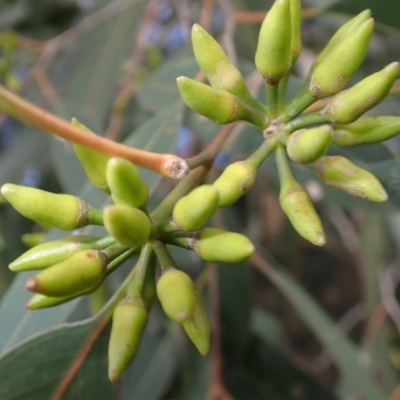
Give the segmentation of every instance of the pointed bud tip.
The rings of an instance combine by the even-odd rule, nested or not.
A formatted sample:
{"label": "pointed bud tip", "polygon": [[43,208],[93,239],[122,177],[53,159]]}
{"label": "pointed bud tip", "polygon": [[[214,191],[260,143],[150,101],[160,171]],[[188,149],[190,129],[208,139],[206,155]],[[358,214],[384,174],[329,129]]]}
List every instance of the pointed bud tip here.
{"label": "pointed bud tip", "polygon": [[28,281],[26,283],[25,288],[30,291],[35,292],[37,291],[38,287],[38,283],[35,277],[28,279]]}
{"label": "pointed bud tip", "polygon": [[326,243],[326,238],[323,232],[319,232],[318,235],[318,236],[317,240],[316,245],[320,246],[324,246]]}
{"label": "pointed bud tip", "polygon": [[8,267],[11,271],[16,272],[18,272],[18,263],[13,262],[9,264]]}
{"label": "pointed bud tip", "polygon": [[5,183],[7,184],[2,185],[0,189],[1,194],[5,197],[11,192],[12,192],[12,189],[11,184]]}
{"label": "pointed bud tip", "polygon": [[120,378],[120,374],[118,374],[115,370],[111,370],[113,371],[110,371],[108,375],[109,379],[111,382],[115,382],[119,380]]}
{"label": "pointed bud tip", "polygon": [[386,191],[382,191],[382,192],[379,197],[381,203],[382,202],[387,202],[389,199],[389,197]]}

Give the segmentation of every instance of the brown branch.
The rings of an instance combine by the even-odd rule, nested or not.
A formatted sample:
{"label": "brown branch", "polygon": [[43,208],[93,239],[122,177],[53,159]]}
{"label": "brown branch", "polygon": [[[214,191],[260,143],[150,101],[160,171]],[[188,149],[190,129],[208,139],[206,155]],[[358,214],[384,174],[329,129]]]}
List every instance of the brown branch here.
{"label": "brown branch", "polygon": [[58,386],[54,394],[51,398],[51,400],[61,400],[76,374],[88,355],[99,336],[106,326],[110,318],[110,315],[107,315],[101,319],[96,327],[92,332],[83,347],[78,354],[71,365],[60,384]]}
{"label": "brown branch", "polygon": [[74,143],[85,146],[97,151],[114,156],[119,156],[129,160],[135,164],[153,171],[162,175],[176,179],[180,179],[188,173],[189,169],[185,161],[179,157],[171,154],[160,154],[129,147],[102,137],[94,135],[88,135],[85,131],[71,125],[65,121],[25,100],[4,88],[0,85],[0,111],[27,124],[45,132],[50,133]]}

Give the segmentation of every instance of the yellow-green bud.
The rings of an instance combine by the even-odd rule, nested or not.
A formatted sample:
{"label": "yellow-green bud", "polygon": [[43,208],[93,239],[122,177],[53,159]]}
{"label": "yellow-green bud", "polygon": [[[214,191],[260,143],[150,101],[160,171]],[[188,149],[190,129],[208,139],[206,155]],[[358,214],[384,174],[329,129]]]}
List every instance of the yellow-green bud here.
{"label": "yellow-green bud", "polygon": [[219,197],[217,189],[211,185],[201,185],[187,195],[178,200],[173,210],[173,218],[180,228],[190,231],[194,231],[199,229],[205,225],[218,207],[218,201]]}
{"label": "yellow-green bud", "polygon": [[142,210],[125,205],[120,204],[118,205],[111,205],[104,208],[104,225],[107,231],[113,236],[122,244],[131,247],[135,247],[143,245],[149,238],[151,231],[151,223],[148,216]]}
{"label": "yellow-green bud", "polygon": [[348,22],[341,26],[331,38],[328,43],[320,53],[315,60],[314,65],[318,65],[337,47],[339,43],[341,43],[346,36],[353,31],[360,25],[371,17],[371,11],[368,9],[363,11],[348,21]]}
{"label": "yellow-green bud", "polygon": [[255,249],[253,243],[244,235],[237,233],[224,231],[216,228],[205,228],[200,234],[197,240],[192,243],[193,248],[203,260],[210,262],[219,262],[234,263],[243,261],[249,258],[253,254]]}
{"label": "yellow-green bud", "polygon": [[193,314],[187,321],[183,322],[183,326],[187,334],[200,353],[204,356],[208,354],[210,347],[210,327],[204,305],[199,291],[195,289],[195,300]]}
{"label": "yellow-green bud", "polygon": [[128,296],[117,305],[113,313],[112,328],[109,341],[108,352],[108,376],[111,381],[115,381],[119,379],[123,373],[135,356],[138,350],[142,336],[148,321],[148,312],[140,305],[134,303],[129,296]]}
{"label": "yellow-green bud", "polygon": [[265,106],[252,97],[247,88],[242,75],[238,69],[233,65],[224,51],[215,39],[205,30],[199,24],[194,24],[191,33],[193,48],[196,60],[200,68],[206,75],[212,87],[232,93],[246,104],[260,110],[265,113],[266,111]]}
{"label": "yellow-green bud", "polygon": [[21,236],[21,240],[27,247],[31,248],[41,244],[45,241],[46,237],[46,233],[42,232],[38,233],[26,233]]}
{"label": "yellow-green bud", "polygon": [[292,184],[286,184],[282,186],[279,199],[282,209],[289,219],[296,231],[305,239],[318,246],[323,246],[326,242],[325,236],[322,224],[318,215],[315,210],[308,192],[297,182],[292,182]]}
{"label": "yellow-green bud", "polygon": [[315,168],[320,177],[327,185],[335,187],[344,191],[354,196],[359,198],[376,202],[384,202],[388,200],[388,195],[377,178],[368,171],[354,164],[346,158],[341,156],[324,156],[315,163]]}
{"label": "yellow-green bud", "polygon": [[291,41],[291,25],[290,0],[276,0],[265,17],[260,30],[255,58],[255,64],[257,69],[263,76],[269,86],[275,86],[291,67],[292,58]]}
{"label": "yellow-green bud", "polygon": [[363,114],[372,108],[386,97],[389,91],[397,77],[399,69],[399,62],[393,62],[380,71],[367,77],[360,82],[349,89],[339,93],[332,98],[324,109],[320,111],[320,115],[328,116],[332,122],[344,124],[348,124],[355,121]]}
{"label": "yellow-green bud", "polygon": [[297,131],[290,135],[287,144],[287,152],[290,158],[295,162],[301,164],[307,164],[315,161],[323,155],[325,154],[331,142],[332,134],[332,129],[330,125],[323,125],[318,127],[309,129],[304,129]]}
{"label": "yellow-green bud", "polygon": [[63,230],[73,230],[91,224],[102,225],[102,211],[93,208],[78,197],[66,194],[56,194],[34,188],[16,185],[8,183],[1,186],[1,192],[10,204],[21,214],[26,217],[39,223],[45,224]]}
{"label": "yellow-green bud", "polygon": [[291,29],[291,42],[292,62],[292,66],[296,62],[300,54],[302,46],[301,32],[302,18],[302,13],[301,0],[290,0]]}
{"label": "yellow-green bud", "polygon": [[52,297],[57,297],[68,296],[86,289],[95,287],[101,283],[105,277],[108,258],[107,254],[100,250],[81,250],[66,260],[47,268],[36,276],[29,279],[26,284],[26,288],[31,291],[43,294]]}
{"label": "yellow-green bud", "polygon": [[28,250],[11,263],[9,265],[10,271],[19,272],[31,270],[44,269],[68,259],[74,254],[83,249],[101,249],[106,247],[112,243],[114,239],[109,237],[102,238],[84,235],[76,235],[65,238],[40,244]]}
{"label": "yellow-green bud", "polygon": [[251,189],[255,182],[257,171],[252,165],[244,161],[240,161],[228,165],[220,176],[212,185],[218,190],[219,196],[218,206],[223,207],[228,206],[234,203],[249,190]]}
{"label": "yellow-green bud", "polygon": [[313,94],[314,98],[318,98],[333,95],[341,91],[355,71],[359,68],[367,53],[370,40],[374,26],[374,19],[369,19],[349,33],[315,69],[312,75],[309,90]]}
{"label": "yellow-green bud", "polygon": [[113,157],[107,162],[106,176],[108,185],[110,189],[113,200],[116,204],[123,204],[138,208],[142,207],[147,203],[149,196],[149,190],[147,184],[141,177],[138,170],[134,164],[127,160],[119,157]]}
{"label": "yellow-green bud", "polygon": [[203,83],[183,76],[177,78],[177,82],[178,88],[184,101],[191,109],[218,124],[227,124],[236,121],[241,120],[249,122],[261,128],[268,126],[268,118],[266,114],[246,105],[234,95],[226,91],[214,88]]}
{"label": "yellow-green bud", "polygon": [[97,289],[96,285],[95,287],[89,288],[73,294],[66,296],[53,297],[44,295],[39,293],[34,294],[30,300],[26,305],[26,308],[30,310],[36,310],[53,307],[63,304],[76,298],[93,292]]}
{"label": "yellow-green bud", "polygon": [[316,212],[308,193],[295,179],[292,173],[289,162],[286,155],[285,149],[281,146],[276,149],[276,159],[281,186],[279,198],[280,204],[283,210],[298,233],[307,240],[316,245],[323,246],[326,242],[325,235],[320,218]]}
{"label": "yellow-green bud", "polygon": [[344,147],[348,147],[363,144],[381,142],[387,140],[400,133],[400,117],[392,116],[380,116],[376,117],[361,118],[353,123],[346,125],[337,125],[333,132],[333,142],[338,145]]}
{"label": "yellow-green bud", "polygon": [[157,295],[165,313],[170,319],[179,323],[182,323],[190,318],[193,314],[195,298],[193,282],[188,274],[173,268],[168,268],[163,274],[157,282]]}
{"label": "yellow-green bud", "polygon": [[[110,193],[107,183],[106,178],[106,166],[110,156],[96,151],[78,144],[73,144],[73,148],[85,171],[89,179],[95,187],[107,193]],[[72,125],[85,131],[89,134],[95,135],[92,131],[78,121],[77,119],[73,118],[71,122]]]}

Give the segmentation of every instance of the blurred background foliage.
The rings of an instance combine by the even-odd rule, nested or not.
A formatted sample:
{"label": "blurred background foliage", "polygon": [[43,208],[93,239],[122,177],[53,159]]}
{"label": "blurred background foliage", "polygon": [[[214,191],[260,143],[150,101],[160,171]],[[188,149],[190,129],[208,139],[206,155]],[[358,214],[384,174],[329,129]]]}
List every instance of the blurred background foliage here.
{"label": "blurred background foliage", "polygon": [[[259,249],[251,263],[228,265],[206,265],[187,251],[173,251],[177,263],[202,285],[213,332],[211,355],[201,358],[178,325],[167,320],[157,305],[153,311],[139,354],[118,385],[108,381],[106,372],[109,326],[104,324],[99,311],[135,263],[131,260],[109,277],[101,291],[53,309],[31,312],[23,307],[30,297],[23,286],[29,274],[13,275],[6,265],[27,248],[30,237],[25,233],[45,233],[50,240],[60,236],[60,232],[48,232],[17,214],[0,199],[0,399],[143,400],[231,399],[246,400],[373,400],[400,399],[400,314],[398,284],[400,280],[400,190],[399,140],[352,149],[333,149],[378,175],[391,197],[387,205],[370,204],[322,186],[308,167],[297,167],[296,174],[312,195],[327,231],[328,243],[322,250],[307,243],[294,232],[279,207],[277,174],[272,161],[266,162],[252,191],[233,207],[218,214],[213,224],[246,233]],[[254,73],[253,60],[260,24],[272,0],[0,0],[0,81],[4,85],[63,118],[76,117],[95,132],[130,145],[161,152],[174,152],[185,158],[197,153],[221,128],[183,108],[174,80],[180,75],[193,77],[199,72],[190,46],[191,23],[199,22],[217,37],[242,70],[253,92],[263,92],[260,78]],[[0,115],[0,184],[10,182],[78,195],[98,207],[108,199],[89,185],[70,145]],[[312,61],[338,27],[363,9],[371,8],[377,25],[366,61],[353,78],[353,82],[400,58],[400,3],[392,0],[304,0],[303,52],[288,90],[293,93]],[[209,179],[214,179],[229,162],[247,157],[260,143],[260,137],[250,127],[238,124],[212,169]],[[144,170],[144,176],[152,189],[153,208],[175,184]],[[400,115],[398,92],[400,84],[395,84],[394,94],[373,110],[371,115]]]}

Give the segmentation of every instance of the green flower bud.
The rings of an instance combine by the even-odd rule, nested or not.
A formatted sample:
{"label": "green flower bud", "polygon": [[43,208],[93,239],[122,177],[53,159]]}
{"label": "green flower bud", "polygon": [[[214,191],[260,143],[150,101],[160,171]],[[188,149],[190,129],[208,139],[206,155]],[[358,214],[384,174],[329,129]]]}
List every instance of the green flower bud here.
{"label": "green flower bud", "polygon": [[320,111],[320,115],[328,116],[332,122],[344,124],[348,124],[355,121],[363,114],[382,101],[387,95],[397,77],[399,69],[399,62],[393,62],[380,71],[367,77],[360,82],[349,89],[339,93],[332,98],[324,109]]}
{"label": "green flower bud", "polygon": [[21,214],[26,217],[39,223],[45,224],[63,230],[73,230],[90,224],[101,225],[103,224],[101,211],[93,208],[81,199],[72,195],[62,194],[54,194],[49,192],[34,188],[16,185],[8,183],[1,186],[1,192],[10,204]]}
{"label": "green flower bud", "polygon": [[218,206],[223,207],[228,206],[234,203],[249,190],[251,189],[255,182],[257,171],[252,165],[244,161],[240,161],[231,164],[226,168],[220,176],[212,185],[218,190],[219,196]]}
{"label": "green flower bud", "polygon": [[359,167],[344,157],[340,156],[324,156],[315,163],[315,168],[320,177],[327,185],[335,187],[344,191],[354,196],[359,198],[376,202],[384,202],[388,200],[388,195],[377,178],[372,174],[366,170]]}
{"label": "green flower bud", "polygon": [[266,107],[252,97],[247,88],[243,77],[239,70],[233,65],[224,51],[215,39],[205,30],[199,24],[194,24],[191,32],[193,48],[196,60],[200,68],[206,75],[212,87],[234,94],[237,97],[244,103],[259,110],[266,114]]}
{"label": "green flower bud", "polygon": [[125,205],[120,204],[118,205],[111,205],[104,208],[104,225],[107,231],[113,236],[122,244],[131,247],[135,247],[143,245],[149,238],[151,231],[151,223],[147,215],[142,210]]}
{"label": "green flower bud", "polygon": [[279,199],[282,209],[289,219],[294,228],[301,236],[315,245],[319,246],[323,246],[326,242],[324,231],[319,217],[315,210],[308,192],[297,182],[294,181],[290,184],[286,184],[282,186]]}
{"label": "green flower bud", "polygon": [[[73,148],[85,171],[89,179],[95,187],[107,193],[110,193],[107,183],[106,176],[106,169],[107,163],[110,158],[110,156],[96,151],[78,144],[73,144]],[[92,131],[78,121],[77,119],[73,118],[71,122],[72,125],[85,131],[89,134],[95,135]]]}
{"label": "green flower bud", "polygon": [[26,308],[30,310],[37,310],[41,309],[54,307],[65,303],[74,299],[85,295],[93,292],[97,289],[96,285],[95,287],[88,288],[79,292],[66,296],[53,297],[44,295],[39,293],[34,294],[30,300],[26,305]]}
{"label": "green flower bud", "polygon": [[302,13],[301,0],[290,0],[291,29],[291,44],[292,62],[292,66],[296,62],[300,54],[302,46],[301,32],[302,18]]}
{"label": "green flower bud", "polygon": [[117,305],[113,313],[112,329],[111,331],[108,349],[108,376],[111,381],[115,381],[119,379],[127,367],[131,362],[135,356],[138,350],[142,336],[148,321],[148,313],[141,305],[135,304],[128,296]]}
{"label": "green flower bud", "polygon": [[41,244],[45,241],[46,237],[46,233],[40,232],[42,233],[27,233],[22,235],[21,240],[27,247],[31,248]]}
{"label": "green flower bud", "polygon": [[183,76],[177,78],[177,82],[178,88],[185,103],[194,111],[219,124],[227,124],[236,121],[241,120],[249,122],[263,129],[268,125],[268,117],[263,113],[243,103],[234,95],[226,91],[211,87],[205,84]]}
{"label": "green flower bud", "polygon": [[328,43],[320,53],[315,60],[314,65],[318,65],[339,45],[348,34],[352,32],[364,22],[371,18],[371,11],[368,9],[363,11],[351,19],[346,23],[340,27],[332,37]]}
{"label": "green flower bud", "polygon": [[345,125],[337,125],[333,133],[333,142],[338,145],[344,147],[348,147],[363,144],[381,142],[389,139],[400,133],[400,117],[390,116],[381,116],[377,117],[362,118],[351,124]]}
{"label": "green flower bud", "polygon": [[138,208],[142,207],[147,203],[149,196],[149,190],[147,185],[140,175],[135,165],[129,161],[118,157],[112,157],[107,164],[106,174],[107,182],[111,191],[111,196],[116,204],[123,204]]}
{"label": "green flower bud", "polygon": [[204,356],[208,354],[210,347],[210,327],[204,305],[199,291],[195,289],[195,300],[193,313],[191,317],[186,321],[182,324],[187,334],[200,353]]}
{"label": "green flower bud", "polygon": [[290,135],[287,144],[287,152],[290,158],[295,162],[301,164],[307,164],[315,161],[323,155],[325,154],[331,142],[332,134],[332,129],[330,125],[323,125],[315,128],[299,130]]}
{"label": "green flower bud", "polygon": [[253,254],[255,249],[253,243],[244,235],[237,233],[224,231],[216,228],[205,228],[200,234],[197,240],[192,243],[193,248],[199,255],[203,259],[208,262],[219,262],[234,263],[243,261],[249,258]]}
{"label": "green flower bud", "polygon": [[217,189],[211,185],[201,185],[187,195],[178,200],[173,210],[173,218],[180,228],[190,231],[194,231],[199,229],[205,225],[218,207],[218,201],[219,197]]}
{"label": "green flower bud", "polygon": [[86,289],[95,287],[101,283],[105,277],[108,258],[105,252],[98,250],[82,250],[72,256],[66,260],[47,268],[36,276],[29,279],[26,284],[26,288],[31,291],[43,294],[52,297],[57,297],[68,296]]}
{"label": "green flower bud", "polygon": [[281,186],[279,198],[280,204],[283,210],[289,219],[296,231],[303,237],[315,245],[322,246],[326,243],[325,235],[320,218],[316,212],[308,193],[295,179],[291,171],[289,162],[283,147],[279,146],[276,151],[276,159]]}
{"label": "green flower bud", "polygon": [[194,308],[195,299],[193,282],[187,274],[174,268],[168,268],[157,282],[157,295],[165,313],[170,319],[179,323],[182,323],[187,320],[192,316]]}
{"label": "green flower bud", "polygon": [[291,39],[291,23],[290,0],[276,0],[265,17],[260,30],[255,58],[255,64],[257,69],[264,77],[268,86],[275,86],[291,67],[292,58]]}
{"label": "green flower bud", "polygon": [[41,244],[27,251],[11,263],[9,265],[10,271],[19,272],[31,270],[44,269],[68,259],[74,254],[83,249],[101,249],[106,247],[114,242],[114,238],[108,237],[102,238],[84,235],[75,235],[69,237]]}
{"label": "green flower bud", "polygon": [[333,95],[341,91],[355,71],[359,68],[367,53],[370,40],[374,26],[374,19],[369,19],[349,33],[315,69],[312,75],[309,89],[315,98]]}

